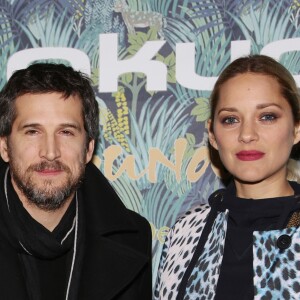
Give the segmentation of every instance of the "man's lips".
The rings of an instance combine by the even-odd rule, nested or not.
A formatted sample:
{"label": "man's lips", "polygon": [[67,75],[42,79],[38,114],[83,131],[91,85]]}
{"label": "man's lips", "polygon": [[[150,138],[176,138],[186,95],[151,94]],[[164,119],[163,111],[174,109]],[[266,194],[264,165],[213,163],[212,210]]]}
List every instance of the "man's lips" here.
{"label": "man's lips", "polygon": [[42,175],[57,175],[63,172],[63,170],[59,169],[45,169],[41,170],[37,170],[38,173]]}
{"label": "man's lips", "polygon": [[252,161],[261,159],[265,154],[265,153],[259,151],[253,150],[249,150],[247,151],[241,151],[237,153],[236,154],[236,155],[239,160],[246,161]]}

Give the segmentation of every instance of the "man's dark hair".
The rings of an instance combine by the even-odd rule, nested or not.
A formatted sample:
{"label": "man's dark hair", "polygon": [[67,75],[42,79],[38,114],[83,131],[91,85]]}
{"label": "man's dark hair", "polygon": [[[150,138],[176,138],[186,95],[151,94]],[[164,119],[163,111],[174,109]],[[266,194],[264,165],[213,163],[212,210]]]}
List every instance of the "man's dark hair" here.
{"label": "man's dark hair", "polygon": [[99,109],[91,83],[91,80],[84,74],[75,70],[71,67],[62,64],[46,63],[35,63],[24,69],[14,72],[0,93],[0,136],[9,136],[11,132],[13,123],[16,117],[15,104],[16,98],[26,94],[38,94],[58,92],[66,99],[70,96],[78,96],[82,104],[82,112],[85,129],[87,133],[87,142],[93,140],[97,141],[99,126]]}

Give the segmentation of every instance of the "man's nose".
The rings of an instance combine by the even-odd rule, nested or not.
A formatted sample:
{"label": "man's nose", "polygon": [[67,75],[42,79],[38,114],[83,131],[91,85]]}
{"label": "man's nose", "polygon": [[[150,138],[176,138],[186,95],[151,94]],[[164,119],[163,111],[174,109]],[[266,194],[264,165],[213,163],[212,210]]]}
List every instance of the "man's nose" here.
{"label": "man's nose", "polygon": [[60,152],[60,148],[59,143],[54,135],[46,135],[42,142],[42,143],[40,151],[40,157],[44,158],[49,161],[52,161],[60,157],[61,153]]}

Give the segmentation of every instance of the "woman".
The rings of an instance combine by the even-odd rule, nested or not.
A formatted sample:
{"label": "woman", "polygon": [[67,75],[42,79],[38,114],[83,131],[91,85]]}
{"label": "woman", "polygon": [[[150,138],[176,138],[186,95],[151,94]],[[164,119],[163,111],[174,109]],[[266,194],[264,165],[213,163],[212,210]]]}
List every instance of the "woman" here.
{"label": "woman", "polygon": [[300,154],[295,147],[299,147],[300,133],[299,96],[294,79],[284,67],[268,56],[254,55],[238,59],[229,65],[222,73],[217,81],[211,96],[211,118],[208,123],[209,143],[217,151],[224,166],[231,175],[232,181],[227,187],[212,194],[209,199],[209,204],[196,207],[178,220],[169,233],[164,246],[155,294],[155,299],[183,299],[187,300],[200,299],[231,300],[266,299],[300,299],[300,184],[287,181],[287,165],[291,154]]}

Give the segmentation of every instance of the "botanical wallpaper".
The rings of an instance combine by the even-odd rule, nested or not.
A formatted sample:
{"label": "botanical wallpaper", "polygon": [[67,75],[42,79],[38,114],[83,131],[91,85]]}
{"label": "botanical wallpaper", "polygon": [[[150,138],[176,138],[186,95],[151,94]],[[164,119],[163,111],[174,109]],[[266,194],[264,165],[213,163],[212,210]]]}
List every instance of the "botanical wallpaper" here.
{"label": "botanical wallpaper", "polygon": [[[194,205],[206,202],[211,193],[222,186],[219,168],[211,163],[207,138],[207,121],[209,114],[211,86],[205,88],[206,82],[203,78],[214,78],[239,54],[273,53],[294,75],[300,74],[300,0],[227,0],[52,0],[0,0],[0,65],[1,69],[0,88],[7,81],[7,67],[9,58],[20,51],[33,48],[62,47],[77,49],[85,53],[89,60],[91,76],[100,110],[100,132],[94,162],[107,177],[126,206],[146,217],[151,224],[153,236],[153,260],[154,280],[162,244],[169,228],[181,214]],[[157,45],[157,49],[145,60],[155,67],[154,61],[166,72],[164,80],[158,79],[165,88],[148,89],[149,79],[142,71],[120,73],[116,90],[102,92],[99,86],[103,72],[107,74],[115,69],[101,69],[101,43],[112,34],[116,34],[118,63],[146,54],[146,50],[141,50],[144,45]],[[276,41],[288,41],[287,50],[279,56],[276,45]],[[104,194],[99,196],[99,201],[109,201]],[[190,85],[193,75],[199,84]],[[104,55],[110,55],[110,49],[104,51]],[[62,59],[63,63],[69,64],[68,60]],[[163,74],[157,73],[158,78]]]}

